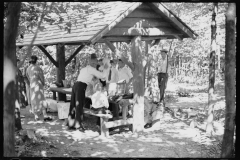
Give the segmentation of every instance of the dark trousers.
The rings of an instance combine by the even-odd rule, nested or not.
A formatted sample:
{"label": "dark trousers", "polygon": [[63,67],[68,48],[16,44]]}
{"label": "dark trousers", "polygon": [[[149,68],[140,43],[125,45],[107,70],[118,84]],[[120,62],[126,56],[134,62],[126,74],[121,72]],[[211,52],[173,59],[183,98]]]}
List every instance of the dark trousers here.
{"label": "dark trousers", "polygon": [[78,82],[76,82],[72,88],[72,90],[70,106],[68,120],[68,127],[79,128],[81,124],[82,126],[83,116],[83,108],[85,101],[85,93],[87,85],[86,83]]}
{"label": "dark trousers", "polygon": [[158,73],[158,83],[160,91],[160,102],[164,102],[164,95],[167,84],[168,78],[168,74],[166,73]]}

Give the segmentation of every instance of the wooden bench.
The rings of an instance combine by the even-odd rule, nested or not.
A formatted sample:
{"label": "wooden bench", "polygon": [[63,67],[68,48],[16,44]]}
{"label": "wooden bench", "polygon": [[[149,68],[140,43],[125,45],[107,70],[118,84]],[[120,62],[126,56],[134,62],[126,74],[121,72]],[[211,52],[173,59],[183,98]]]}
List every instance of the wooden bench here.
{"label": "wooden bench", "polygon": [[109,135],[109,128],[125,125],[128,125],[133,123],[133,118],[128,118],[128,120],[126,116],[127,114],[127,107],[124,107],[123,112],[123,114],[122,119],[113,121],[107,121],[111,118],[113,118],[113,116],[109,114],[95,114],[91,109],[85,108],[84,109],[84,113],[87,114],[95,116],[100,117],[100,130],[101,136],[106,137],[110,136]]}

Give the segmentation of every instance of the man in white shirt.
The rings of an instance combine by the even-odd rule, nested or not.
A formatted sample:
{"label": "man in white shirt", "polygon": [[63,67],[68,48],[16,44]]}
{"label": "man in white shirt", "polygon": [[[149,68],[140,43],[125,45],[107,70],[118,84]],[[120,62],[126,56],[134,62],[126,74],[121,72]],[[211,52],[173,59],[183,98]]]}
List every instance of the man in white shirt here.
{"label": "man in white shirt", "polygon": [[[85,93],[88,83],[89,85],[94,77],[101,78],[105,79],[108,73],[106,72],[108,71],[102,71],[104,72],[97,71],[96,66],[98,63],[97,59],[96,54],[91,54],[90,58],[89,59],[89,65],[88,65],[80,70],[79,77],[78,75],[77,81],[72,88],[72,90],[70,106],[67,126],[68,124],[69,129],[81,129],[84,131],[85,129],[82,124],[83,116],[83,108],[85,101]],[[107,68],[105,65],[104,68]]]}
{"label": "man in white shirt", "polygon": [[170,67],[168,65],[168,59],[167,55],[168,51],[165,49],[161,50],[160,51],[162,59],[160,60],[159,65],[157,72],[158,78],[158,83],[160,91],[160,103],[164,103],[163,104],[165,107],[164,96],[165,90],[167,85],[168,77]]}
{"label": "man in white shirt", "polygon": [[132,81],[133,76],[132,72],[124,63],[120,58],[118,62],[119,70],[118,68],[119,79],[118,83],[126,83],[126,85],[125,92],[129,92],[128,91],[129,86]]}

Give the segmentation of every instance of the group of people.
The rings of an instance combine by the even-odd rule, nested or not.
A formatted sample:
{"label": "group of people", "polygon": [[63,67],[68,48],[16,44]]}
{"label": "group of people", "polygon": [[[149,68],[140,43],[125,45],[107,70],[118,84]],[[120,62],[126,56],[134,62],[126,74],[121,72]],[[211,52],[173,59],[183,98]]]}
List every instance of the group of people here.
{"label": "group of people", "polygon": [[[88,65],[80,70],[77,80],[72,87],[72,91],[70,104],[69,115],[67,121],[67,125],[70,129],[74,129],[85,130],[85,127],[83,125],[83,107],[87,107],[94,106],[91,99],[86,96],[86,90],[91,86],[93,90],[92,95],[98,91],[104,94],[108,97],[113,97],[120,94],[123,98],[129,99],[133,98],[133,93],[129,93],[129,87],[133,79],[133,75],[131,69],[125,65],[125,64],[121,59],[115,60],[109,60],[108,58],[100,59],[97,58],[96,54],[92,54],[89,58]],[[42,114],[44,120],[52,120],[52,117],[47,115],[47,103],[44,94],[44,85],[45,83],[43,71],[37,64],[38,56],[32,55],[29,62],[30,65],[24,69],[23,75],[19,69],[18,75],[22,75],[24,77],[24,81],[26,90],[27,103],[30,107],[33,114],[36,120],[39,119],[39,114]],[[162,58],[158,65],[158,70],[157,75],[158,79],[158,83],[160,91],[160,102],[165,106],[164,99],[164,94],[168,78],[169,69],[168,64],[167,50],[161,50],[160,53]],[[119,112],[120,104],[125,102],[124,101],[120,102],[115,100],[108,99],[108,109],[112,112],[113,116],[113,120],[117,120],[119,116]],[[153,112],[155,108],[148,104],[148,109],[146,109],[147,115]],[[145,127],[151,127],[152,123],[151,121],[148,121]],[[97,125],[100,125],[100,120],[98,120]],[[22,92],[20,88],[18,92]]]}
{"label": "group of people", "polygon": [[[119,93],[118,91],[120,90],[122,94],[125,94],[129,85],[132,80],[133,76],[130,69],[119,59],[118,62],[118,69],[117,66],[116,61],[106,58],[98,60],[96,54],[91,54],[89,60],[88,65],[80,70],[77,80],[72,88],[72,92],[69,112],[68,121],[67,125],[72,129],[76,129],[85,130],[85,129],[82,123],[83,119],[83,107],[90,106],[85,103],[89,103],[94,107],[91,100],[86,102],[86,91],[88,86],[92,86],[93,90],[93,93],[100,92],[105,92],[106,96],[113,96]],[[113,113],[114,118],[118,118],[118,105],[113,102],[109,102],[109,108]],[[117,84],[124,84],[122,88],[117,88],[120,86]],[[98,123],[99,125],[99,120]]]}
{"label": "group of people", "polygon": [[[98,85],[101,92],[105,92],[108,97],[114,96],[119,93],[118,91],[122,89],[118,86],[122,86],[124,92],[120,92],[123,96],[133,98],[133,93],[126,94],[126,89],[128,92],[129,85],[132,81],[133,77],[132,71],[125,64],[120,58],[118,61],[118,69],[116,66],[116,61],[107,59],[108,58],[98,60],[96,54],[91,54],[88,65],[80,70],[77,80],[72,88],[72,92],[70,105],[69,114],[67,122],[67,126],[71,129],[78,129],[84,132],[85,128],[83,125],[83,107],[90,106],[86,104],[86,99],[90,100],[86,96],[86,91],[88,86],[92,85],[96,81],[102,84]],[[165,106],[164,99],[164,94],[168,78],[169,67],[168,66],[167,50],[162,50],[160,51],[162,58],[158,68],[158,81],[160,92],[160,102]],[[111,101],[109,98],[109,110],[113,112],[113,117],[118,119],[119,107],[119,103],[116,103],[116,101]],[[145,126],[145,128],[151,127],[152,123],[150,120]],[[149,109],[149,106],[146,112],[152,113],[152,109],[157,109],[153,107]],[[98,123],[99,126],[99,120]]]}

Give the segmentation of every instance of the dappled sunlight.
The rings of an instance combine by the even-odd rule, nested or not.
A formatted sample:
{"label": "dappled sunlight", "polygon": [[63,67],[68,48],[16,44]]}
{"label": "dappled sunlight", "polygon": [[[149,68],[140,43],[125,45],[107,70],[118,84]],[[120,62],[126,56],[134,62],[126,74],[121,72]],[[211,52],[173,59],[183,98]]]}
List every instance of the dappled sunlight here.
{"label": "dappled sunlight", "polygon": [[40,120],[38,121],[30,121],[26,123],[28,124],[43,124],[44,122]]}
{"label": "dappled sunlight", "polygon": [[157,137],[139,137],[138,140],[142,142],[163,142],[163,140],[161,138]]}

